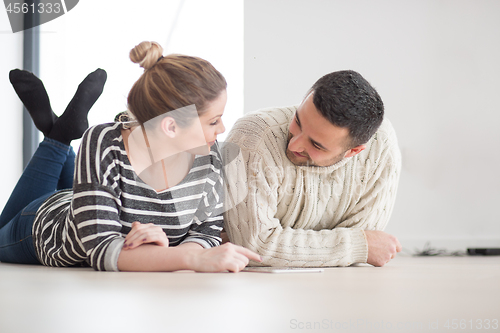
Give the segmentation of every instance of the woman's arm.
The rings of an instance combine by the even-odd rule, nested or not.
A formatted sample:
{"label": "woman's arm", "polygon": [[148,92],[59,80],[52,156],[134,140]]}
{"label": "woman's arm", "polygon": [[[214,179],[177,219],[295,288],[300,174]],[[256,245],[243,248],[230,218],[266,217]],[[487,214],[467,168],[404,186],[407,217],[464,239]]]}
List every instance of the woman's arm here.
{"label": "woman's arm", "polygon": [[248,263],[250,259],[261,262],[260,256],[245,248],[229,243],[220,246],[207,249],[196,243],[189,242],[175,247],[166,247],[149,244],[145,244],[133,249],[122,249],[118,259],[118,269],[121,271],[163,271],[192,270],[200,272],[221,272],[225,271],[234,272],[238,272],[244,268]]}

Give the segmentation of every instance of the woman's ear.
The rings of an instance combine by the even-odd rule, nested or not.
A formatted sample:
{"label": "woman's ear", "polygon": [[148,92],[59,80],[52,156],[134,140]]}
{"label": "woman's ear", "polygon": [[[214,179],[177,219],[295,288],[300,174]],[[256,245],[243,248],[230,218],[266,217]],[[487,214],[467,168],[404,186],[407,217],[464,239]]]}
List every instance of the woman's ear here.
{"label": "woman's ear", "polygon": [[167,117],[163,118],[160,124],[162,130],[168,137],[173,138],[178,134],[178,127],[175,120],[171,117]]}

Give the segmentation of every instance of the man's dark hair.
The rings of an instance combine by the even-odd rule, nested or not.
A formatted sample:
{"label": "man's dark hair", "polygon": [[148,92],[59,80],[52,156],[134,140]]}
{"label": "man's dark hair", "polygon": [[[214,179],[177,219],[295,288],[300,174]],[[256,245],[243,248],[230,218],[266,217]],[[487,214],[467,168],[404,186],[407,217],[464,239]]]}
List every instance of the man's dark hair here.
{"label": "man's dark hair", "polygon": [[349,149],[365,143],[370,139],[377,130],[382,122],[384,113],[384,108],[383,103],[379,95],[373,87],[357,72],[349,70],[330,73],[320,78],[312,87],[310,91],[314,93],[313,98],[313,103],[320,113],[334,125],[339,127],[348,128],[351,140]]}

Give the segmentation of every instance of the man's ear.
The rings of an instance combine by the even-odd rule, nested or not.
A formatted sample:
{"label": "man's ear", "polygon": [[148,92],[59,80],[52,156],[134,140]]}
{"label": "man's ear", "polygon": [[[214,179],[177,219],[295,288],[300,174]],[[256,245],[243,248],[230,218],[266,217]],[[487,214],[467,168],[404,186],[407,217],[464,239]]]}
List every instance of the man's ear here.
{"label": "man's ear", "polygon": [[344,158],[352,157],[358,154],[366,148],[366,145],[359,145],[355,147],[348,150],[345,155]]}
{"label": "man's ear", "polygon": [[161,121],[160,125],[162,130],[168,137],[173,138],[178,134],[178,127],[175,120],[171,117],[166,117],[161,120]]}

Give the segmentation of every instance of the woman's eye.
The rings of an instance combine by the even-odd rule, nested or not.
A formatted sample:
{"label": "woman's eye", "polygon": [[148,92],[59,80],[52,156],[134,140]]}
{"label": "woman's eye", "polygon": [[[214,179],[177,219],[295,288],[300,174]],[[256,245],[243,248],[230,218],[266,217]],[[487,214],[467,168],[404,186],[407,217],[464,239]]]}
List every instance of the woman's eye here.
{"label": "woman's eye", "polygon": [[218,124],[219,120],[217,120],[214,122],[209,124],[212,126],[214,126]]}

